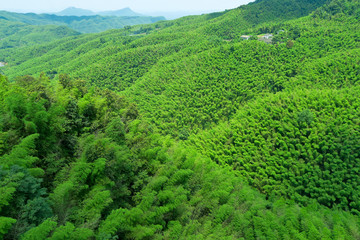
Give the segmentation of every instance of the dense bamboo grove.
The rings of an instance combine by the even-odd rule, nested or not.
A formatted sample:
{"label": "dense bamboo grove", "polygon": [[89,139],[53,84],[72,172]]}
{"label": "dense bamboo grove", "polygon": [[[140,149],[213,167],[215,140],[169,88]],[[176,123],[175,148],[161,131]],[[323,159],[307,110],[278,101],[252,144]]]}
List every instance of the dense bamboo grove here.
{"label": "dense bamboo grove", "polygon": [[[54,34],[61,39],[40,45],[30,41],[21,46],[0,50],[0,61],[8,63],[1,70],[4,75],[0,75],[0,239],[264,239],[360,239],[360,176],[360,88],[359,84],[360,68],[360,5],[358,0],[296,1],[260,0],[234,10],[131,27],[94,34]],[[269,44],[260,36],[267,33],[274,35]],[[250,40],[242,40],[241,35],[254,35]],[[14,31],[12,37],[17,38],[19,31]]]}

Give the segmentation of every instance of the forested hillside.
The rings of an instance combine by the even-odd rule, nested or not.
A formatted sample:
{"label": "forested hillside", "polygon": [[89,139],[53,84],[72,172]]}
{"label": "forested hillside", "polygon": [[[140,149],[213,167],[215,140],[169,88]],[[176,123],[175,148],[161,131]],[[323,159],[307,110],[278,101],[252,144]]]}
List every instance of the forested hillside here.
{"label": "forested hillside", "polygon": [[[247,239],[360,239],[360,84],[360,4],[359,0],[299,1],[258,0],[245,6],[223,12],[194,16],[94,34],[81,34],[42,44],[0,50],[1,60],[7,63],[0,78],[0,239]],[[242,35],[251,35],[249,41]]]}
{"label": "forested hillside", "polygon": [[[65,47],[62,42],[49,44],[10,51],[0,53],[12,67],[4,72],[11,78],[18,75],[37,74],[44,72],[65,72],[75,77],[86,78],[100,86],[104,86],[118,90],[125,90],[124,86],[114,87],[114,83],[118,85],[124,82],[134,82],[134,80],[123,76],[122,72],[134,72],[137,79],[145,73],[157,62],[164,57],[173,55],[174,51],[169,47],[163,47],[163,45],[170,44],[176,48],[174,59],[180,59],[184,57],[208,50],[220,45],[227,45],[241,41],[240,35],[268,30],[265,28],[261,28],[262,24],[277,22],[281,23],[288,19],[294,18],[308,14],[325,1],[321,0],[315,2],[288,0],[286,6],[274,0],[274,6],[268,3],[264,6],[269,15],[259,15],[256,21],[261,25],[256,25],[248,20],[248,12],[256,11],[257,5],[248,5],[229,11],[198,16],[191,16],[172,21],[160,22],[150,25],[136,26],[120,30],[114,30],[98,35],[88,35],[82,36],[83,45],[79,45],[77,38],[73,44],[68,40]],[[171,51],[151,60],[145,59],[154,57],[149,52],[159,51]],[[117,64],[126,53],[132,56],[127,58],[127,64]],[[290,14],[285,11],[290,7],[298,10],[298,14]],[[143,51],[141,47],[148,47],[148,51],[144,53],[137,53]],[[145,68],[145,71],[138,71],[138,67]],[[100,73],[95,69],[100,69]],[[23,64],[16,66],[21,62]]]}
{"label": "forested hillside", "polygon": [[0,105],[1,123],[0,193],[0,237],[4,239],[112,239],[116,236],[126,239],[278,239],[311,239],[315,236],[327,239],[358,239],[360,235],[358,216],[345,211],[331,210],[314,202],[305,208],[285,200],[273,198],[269,200],[246,184],[234,171],[220,166],[194,149],[159,135],[147,122],[140,118],[136,106],[114,92],[86,87],[84,81],[71,79],[66,75],[61,75],[58,83],[53,86],[44,74],[38,78],[20,77],[13,83],[9,83],[6,78],[1,77]]}
{"label": "forested hillside", "polygon": [[[64,37],[80,35],[75,31],[64,26],[55,26],[51,25],[43,26],[35,26],[23,23],[10,21],[0,18],[0,51],[3,49],[7,49],[22,47],[44,43],[53,42],[51,41],[57,40]],[[5,57],[1,54],[1,61]]]}
{"label": "forested hillside", "polygon": [[98,15],[90,16],[59,16],[51,14],[42,14],[28,13],[24,14],[20,13],[15,13],[3,11],[0,11],[0,19],[3,19],[14,22],[18,22],[37,26],[42,25],[59,25],[66,26],[76,31],[83,33],[95,33],[105,31],[111,29],[119,29],[128,26],[140,24],[144,24],[153,23],[162,20],[166,19],[163,17],[137,16],[102,16]]}

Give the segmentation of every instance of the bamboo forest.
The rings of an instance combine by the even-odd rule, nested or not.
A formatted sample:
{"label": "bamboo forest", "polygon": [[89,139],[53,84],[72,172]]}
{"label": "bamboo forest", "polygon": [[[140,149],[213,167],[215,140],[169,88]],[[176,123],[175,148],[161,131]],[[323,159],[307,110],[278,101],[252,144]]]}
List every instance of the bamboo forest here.
{"label": "bamboo forest", "polygon": [[0,239],[42,240],[123,239],[236,240],[306,240],[360,240],[360,0],[257,0],[237,8],[208,14],[187,16],[172,20],[146,16],[117,17],[93,16],[85,17],[25,14],[0,11]]}

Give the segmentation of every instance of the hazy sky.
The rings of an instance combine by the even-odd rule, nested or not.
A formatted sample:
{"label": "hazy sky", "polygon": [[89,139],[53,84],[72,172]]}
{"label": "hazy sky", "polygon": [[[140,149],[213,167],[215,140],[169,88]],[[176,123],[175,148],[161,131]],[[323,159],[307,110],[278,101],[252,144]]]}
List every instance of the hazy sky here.
{"label": "hazy sky", "polygon": [[252,1],[253,0],[0,0],[0,9],[2,10],[28,12],[55,12],[60,11],[70,6],[87,9],[95,11],[111,10],[115,10],[127,7],[129,7],[135,11],[140,12],[183,11],[195,12],[198,11],[209,11],[216,10],[216,11],[234,8]]}

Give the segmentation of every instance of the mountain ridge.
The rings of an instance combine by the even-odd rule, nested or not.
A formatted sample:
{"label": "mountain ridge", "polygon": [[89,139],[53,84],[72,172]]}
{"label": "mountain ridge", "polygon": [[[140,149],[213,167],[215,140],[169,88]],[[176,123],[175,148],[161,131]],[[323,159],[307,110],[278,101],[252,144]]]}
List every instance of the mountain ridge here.
{"label": "mountain ridge", "polygon": [[60,16],[91,16],[95,15],[106,16],[143,16],[145,15],[141,14],[135,12],[128,7],[121,9],[117,10],[101,11],[93,11],[85,9],[73,7],[69,7],[59,12],[51,13],[52,14]]}

